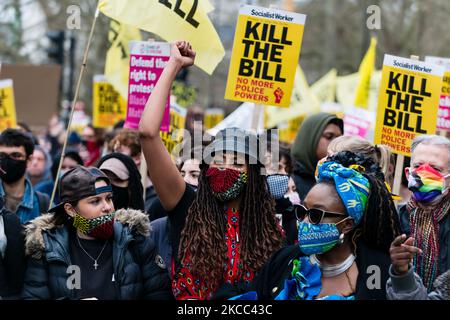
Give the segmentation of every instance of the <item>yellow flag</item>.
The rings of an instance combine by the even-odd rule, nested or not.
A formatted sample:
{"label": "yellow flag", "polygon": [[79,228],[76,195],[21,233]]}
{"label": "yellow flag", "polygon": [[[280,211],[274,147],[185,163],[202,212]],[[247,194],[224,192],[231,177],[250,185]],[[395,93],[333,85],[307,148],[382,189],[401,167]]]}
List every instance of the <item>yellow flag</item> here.
{"label": "yellow flag", "polygon": [[214,6],[208,1],[210,0],[201,0],[200,2],[199,0],[199,5],[204,9],[206,13],[208,13],[214,10]]}
{"label": "yellow flag", "polygon": [[14,97],[13,86],[13,79],[6,79],[4,80],[0,80],[0,132],[8,128],[15,128],[17,124],[16,121],[16,113]]}
{"label": "yellow flag", "polygon": [[212,74],[214,70],[225,54],[224,48],[214,27],[206,12],[212,8],[206,4],[199,5],[200,0],[186,0],[182,1],[162,0],[100,0],[99,6],[99,10],[106,15],[111,18],[155,34],[168,41],[185,40],[190,42],[197,54],[195,62],[197,66],[209,74]]}
{"label": "yellow flag", "polygon": [[357,87],[356,92],[354,103],[355,106],[367,109],[368,107],[369,96],[371,79],[372,73],[375,67],[376,45],[377,43],[376,38],[372,38],[369,48],[364,57],[360,65],[359,70],[359,82]]}
{"label": "yellow flag", "polygon": [[105,69],[105,75],[108,80],[119,93],[123,99],[127,100],[128,96],[129,65],[130,52],[128,42],[133,40],[140,41],[141,39],[141,33],[137,28],[111,20],[109,33],[108,36],[108,41],[110,46],[106,56]]}
{"label": "yellow flag", "polygon": [[300,66],[297,66],[296,72],[290,106],[289,108],[279,108],[270,106],[266,107],[266,114],[267,120],[266,125],[268,129],[276,126],[281,123],[298,118],[303,115],[311,113],[318,112],[320,108],[320,103],[317,98],[312,92],[305,76]]}
{"label": "yellow flag", "polygon": [[335,101],[336,90],[337,70],[333,68],[326,74],[312,85],[311,88],[312,93],[316,96],[320,103],[333,102]]}

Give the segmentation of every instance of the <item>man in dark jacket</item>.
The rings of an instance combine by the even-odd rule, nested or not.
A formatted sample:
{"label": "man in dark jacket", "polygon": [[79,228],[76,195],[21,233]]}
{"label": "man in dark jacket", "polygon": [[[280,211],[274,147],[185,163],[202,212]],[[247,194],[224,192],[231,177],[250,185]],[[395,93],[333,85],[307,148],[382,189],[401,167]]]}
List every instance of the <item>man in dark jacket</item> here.
{"label": "man in dark jacket", "polygon": [[344,133],[343,125],[343,121],[333,114],[325,113],[318,113],[306,118],[302,123],[296,138],[292,146],[291,152],[294,161],[293,178],[301,200],[303,201],[306,195],[316,182],[314,175],[317,163],[321,159],[327,156],[327,148],[330,142]]}
{"label": "man in dark jacket", "polygon": [[26,264],[24,250],[24,239],[23,228],[19,219],[18,216],[6,210],[0,197],[0,299],[15,299],[20,297],[24,279],[25,266]]}

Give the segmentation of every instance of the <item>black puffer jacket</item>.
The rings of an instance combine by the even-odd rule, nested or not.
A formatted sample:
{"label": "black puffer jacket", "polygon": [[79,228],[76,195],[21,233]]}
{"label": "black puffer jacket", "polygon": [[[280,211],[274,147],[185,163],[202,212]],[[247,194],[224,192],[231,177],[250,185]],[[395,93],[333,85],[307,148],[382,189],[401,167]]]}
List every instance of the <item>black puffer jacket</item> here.
{"label": "black puffer jacket", "polygon": [[0,209],[0,220],[1,218],[0,227],[4,230],[0,230],[0,234],[6,238],[7,243],[4,251],[0,253],[0,299],[15,299],[19,298],[22,290],[26,263],[25,259],[24,240],[24,236],[23,227],[18,216],[4,209]]}
{"label": "black puffer jacket", "polygon": [[[165,264],[161,257],[157,254],[155,244],[149,237],[150,229],[148,216],[142,212],[130,209],[126,210],[122,209],[117,212],[114,227],[113,256],[113,267],[116,284],[116,295],[120,300],[131,299],[149,299],[160,300],[173,299],[170,287],[170,282]],[[46,214],[34,220],[27,226],[26,241],[26,254],[29,258],[25,278],[24,288],[22,295],[24,299],[75,299],[75,290],[70,290],[66,284],[71,272],[67,273],[67,269],[71,264],[71,258],[69,252],[69,227],[64,225],[58,226],[52,223],[52,215]]]}

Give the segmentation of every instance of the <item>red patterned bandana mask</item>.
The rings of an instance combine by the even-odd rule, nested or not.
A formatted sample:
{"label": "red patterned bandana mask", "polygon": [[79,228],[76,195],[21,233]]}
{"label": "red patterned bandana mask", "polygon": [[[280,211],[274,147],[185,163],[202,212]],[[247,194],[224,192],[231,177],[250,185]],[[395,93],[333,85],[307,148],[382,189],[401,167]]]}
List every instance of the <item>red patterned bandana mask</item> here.
{"label": "red patterned bandana mask", "polygon": [[74,227],[85,235],[93,237],[100,240],[109,240],[113,236],[114,230],[114,221],[115,213],[105,215],[92,219],[88,219],[84,217],[77,213],[74,218],[73,223]]}
{"label": "red patterned bandana mask", "polygon": [[248,176],[245,172],[241,172],[237,170],[228,168],[222,169],[210,167],[207,171],[206,174],[210,186],[214,196],[220,201],[225,202],[237,198],[241,193],[244,187],[248,180]]}

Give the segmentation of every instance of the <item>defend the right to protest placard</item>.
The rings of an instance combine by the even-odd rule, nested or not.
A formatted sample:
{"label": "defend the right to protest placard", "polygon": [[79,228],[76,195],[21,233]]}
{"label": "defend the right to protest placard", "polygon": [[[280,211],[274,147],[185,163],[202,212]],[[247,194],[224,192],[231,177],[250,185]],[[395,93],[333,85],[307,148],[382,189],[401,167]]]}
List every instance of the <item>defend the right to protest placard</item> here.
{"label": "defend the right to protest placard", "polygon": [[411,142],[418,134],[434,134],[436,130],[437,115],[444,68],[441,66],[404,58],[389,55],[385,55],[383,66],[377,114],[377,119],[375,133],[375,143],[389,145],[394,153],[409,156],[411,152],[410,148]]}
{"label": "defend the right to protest placard", "polygon": [[[138,129],[139,122],[147,101],[163,70],[170,56],[170,44],[163,42],[130,41],[130,71],[128,93],[128,104],[126,121],[125,125],[127,128]],[[167,100],[164,118],[161,125],[161,131],[168,132],[170,119],[170,95]]]}

